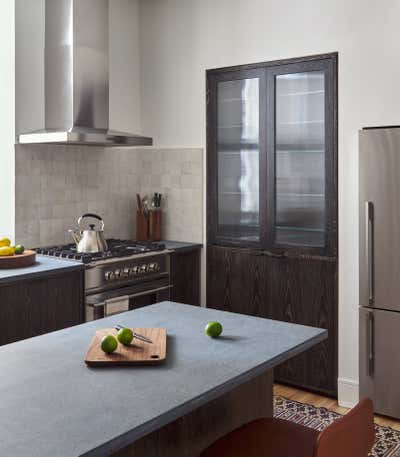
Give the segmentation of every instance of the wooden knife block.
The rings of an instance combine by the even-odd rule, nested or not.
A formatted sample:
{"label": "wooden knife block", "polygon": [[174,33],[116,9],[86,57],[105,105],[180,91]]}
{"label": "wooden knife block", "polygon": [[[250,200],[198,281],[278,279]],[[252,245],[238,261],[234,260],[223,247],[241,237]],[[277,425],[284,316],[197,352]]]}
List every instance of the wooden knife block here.
{"label": "wooden knife block", "polygon": [[149,214],[149,240],[154,241],[160,241],[161,239],[161,230],[162,216],[162,212],[159,208],[158,210],[150,211]]}
{"label": "wooden knife block", "polygon": [[148,240],[148,236],[149,228],[148,218],[143,212],[137,211],[136,220],[136,240],[139,241],[146,241]]}
{"label": "wooden knife block", "polygon": [[148,216],[137,210],[136,225],[136,239],[139,241],[161,241],[162,211],[160,210],[155,210],[149,211]]}

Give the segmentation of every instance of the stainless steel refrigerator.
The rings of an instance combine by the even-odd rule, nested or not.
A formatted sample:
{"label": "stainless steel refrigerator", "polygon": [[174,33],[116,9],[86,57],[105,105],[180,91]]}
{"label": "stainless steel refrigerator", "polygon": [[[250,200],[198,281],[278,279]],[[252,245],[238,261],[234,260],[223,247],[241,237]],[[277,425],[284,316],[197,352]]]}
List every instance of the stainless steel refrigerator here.
{"label": "stainless steel refrigerator", "polygon": [[359,274],[359,343],[360,396],[368,396],[373,400],[376,413],[400,418],[400,127],[386,127],[384,128],[367,128],[360,131],[359,172]]}

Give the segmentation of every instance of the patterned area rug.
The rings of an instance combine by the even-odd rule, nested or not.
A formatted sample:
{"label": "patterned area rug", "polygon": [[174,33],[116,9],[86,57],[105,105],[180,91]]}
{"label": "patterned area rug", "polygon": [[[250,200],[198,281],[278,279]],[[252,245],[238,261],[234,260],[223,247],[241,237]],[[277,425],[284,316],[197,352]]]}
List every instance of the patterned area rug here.
{"label": "patterned area rug", "polygon": [[[339,418],[341,415],[321,407],[317,407],[307,404],[300,403],[280,396],[274,396],[274,416],[278,418],[289,420],[320,431]],[[370,455],[372,457],[400,457],[400,432],[389,427],[375,425],[376,439],[376,443]]]}

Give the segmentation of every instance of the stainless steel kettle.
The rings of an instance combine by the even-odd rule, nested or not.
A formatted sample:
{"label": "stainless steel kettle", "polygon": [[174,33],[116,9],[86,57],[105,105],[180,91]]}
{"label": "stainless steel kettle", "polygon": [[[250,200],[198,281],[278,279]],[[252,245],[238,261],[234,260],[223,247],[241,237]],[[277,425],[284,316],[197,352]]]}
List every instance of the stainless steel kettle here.
{"label": "stainless steel kettle", "polygon": [[[68,231],[73,238],[77,246],[77,252],[82,253],[94,253],[106,251],[108,247],[107,243],[104,237],[104,223],[103,219],[99,216],[95,214],[90,213],[86,213],[79,218],[77,224],[77,229],[71,229]],[[81,224],[82,220],[86,218],[93,218],[99,220],[99,227],[96,228],[96,224],[89,224],[89,229],[82,229]]]}

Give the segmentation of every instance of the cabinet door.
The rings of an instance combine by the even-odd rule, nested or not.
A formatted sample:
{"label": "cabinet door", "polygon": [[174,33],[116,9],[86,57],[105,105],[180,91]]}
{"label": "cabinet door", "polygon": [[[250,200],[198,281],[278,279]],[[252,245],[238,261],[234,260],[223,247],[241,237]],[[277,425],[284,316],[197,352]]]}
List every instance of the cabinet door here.
{"label": "cabinet door", "polygon": [[335,114],[335,106],[333,94],[335,88],[333,61],[329,59],[272,67],[268,72],[268,132],[267,179],[268,189],[265,203],[268,208],[268,243],[270,248],[280,248],[284,250],[302,250],[327,254],[337,245],[332,236],[336,229],[336,162],[334,130]]}
{"label": "cabinet door", "polygon": [[225,72],[209,76],[208,81],[208,188],[208,212],[209,240],[243,244],[259,244],[261,239],[260,227],[262,223],[259,204],[260,186],[260,162],[265,151],[262,126],[265,115],[265,69]]}
{"label": "cabinet door", "polygon": [[200,248],[193,251],[183,252],[178,251],[172,254],[171,259],[171,282],[173,286],[171,294],[171,299],[176,302],[193,305],[200,305]]}
{"label": "cabinet door", "polygon": [[18,282],[0,287],[0,345],[6,344],[83,323],[84,302],[83,279],[83,271],[59,274],[52,276]]}
{"label": "cabinet door", "polygon": [[269,305],[264,316],[273,319],[310,326],[328,329],[328,339],[307,351],[293,358],[275,369],[275,377],[277,381],[302,387],[329,395],[336,396],[337,388],[337,274],[337,263],[334,259],[312,258],[285,258],[277,259],[265,257],[266,280],[268,285],[268,292],[266,299]]}
{"label": "cabinet door", "polygon": [[267,312],[266,308],[269,304],[266,300],[266,284],[265,264],[262,256],[250,250],[219,246],[208,246],[207,251],[207,307],[238,313],[260,316],[264,316]]}

